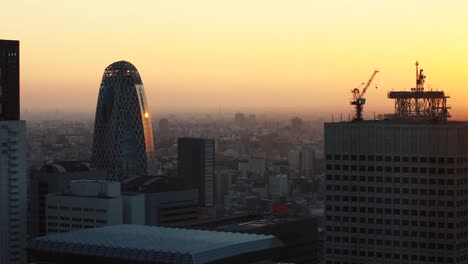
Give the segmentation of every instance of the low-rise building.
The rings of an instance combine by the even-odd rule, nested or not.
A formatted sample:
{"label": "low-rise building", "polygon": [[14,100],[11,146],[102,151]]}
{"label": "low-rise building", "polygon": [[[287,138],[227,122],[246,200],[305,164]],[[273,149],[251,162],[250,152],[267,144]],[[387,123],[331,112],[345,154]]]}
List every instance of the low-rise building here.
{"label": "low-rise building", "polygon": [[132,194],[122,195],[120,191],[120,182],[80,180],[70,182],[70,191],[63,193],[53,194],[47,195],[46,200],[47,210],[47,233],[61,233],[73,230],[91,228],[109,225],[117,225],[127,223],[144,225],[145,221],[144,206],[144,195]]}

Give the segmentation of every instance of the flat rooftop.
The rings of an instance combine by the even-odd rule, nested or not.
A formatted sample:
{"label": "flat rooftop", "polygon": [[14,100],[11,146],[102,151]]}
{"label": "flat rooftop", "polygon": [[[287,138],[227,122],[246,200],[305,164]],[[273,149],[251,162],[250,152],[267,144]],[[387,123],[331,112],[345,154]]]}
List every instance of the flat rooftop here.
{"label": "flat rooftop", "polygon": [[56,253],[125,259],[132,261],[143,261],[161,263],[186,263],[190,264],[207,263],[235,256],[282,247],[283,243],[275,236],[199,230],[135,225],[118,225],[98,228],[81,230],[58,234],[54,234],[36,238],[30,242],[29,249],[53,254]]}
{"label": "flat rooftop", "polygon": [[356,122],[348,121],[339,121],[325,122],[325,124],[336,124],[359,125],[365,125],[382,124],[386,124],[409,125],[424,125],[445,126],[468,125],[468,121],[461,121],[455,120],[443,121],[421,120],[417,120],[401,119],[395,118],[397,119],[379,119],[373,120],[373,119],[357,121]]}

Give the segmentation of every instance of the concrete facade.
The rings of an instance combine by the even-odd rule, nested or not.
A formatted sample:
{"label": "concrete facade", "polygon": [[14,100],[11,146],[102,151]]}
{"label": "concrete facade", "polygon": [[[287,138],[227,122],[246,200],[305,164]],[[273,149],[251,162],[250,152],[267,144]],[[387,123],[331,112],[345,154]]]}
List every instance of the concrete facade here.
{"label": "concrete facade", "polygon": [[47,214],[47,233],[61,233],[79,229],[84,229],[110,225],[127,224],[132,224],[134,220],[136,224],[144,224],[144,196],[135,194],[127,197],[120,194],[120,182],[96,181],[81,180],[70,182],[70,193],[51,194],[46,196]]}
{"label": "concrete facade", "polygon": [[443,123],[421,122],[400,122],[388,121],[343,122],[325,124],[326,190],[325,214],[326,218],[326,263],[332,264],[361,263],[468,263],[468,200],[466,196],[468,189],[468,122],[449,122]]}
{"label": "concrete facade", "polygon": [[25,121],[0,121],[0,222],[0,263],[5,264],[14,264],[25,263],[26,259],[27,227],[27,191],[28,171],[26,151],[26,126]]}

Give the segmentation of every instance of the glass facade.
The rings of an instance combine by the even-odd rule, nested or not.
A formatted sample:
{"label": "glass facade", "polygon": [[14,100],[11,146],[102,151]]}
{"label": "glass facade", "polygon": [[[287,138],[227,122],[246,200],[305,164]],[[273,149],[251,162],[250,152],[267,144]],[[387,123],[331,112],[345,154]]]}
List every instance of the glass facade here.
{"label": "glass facade", "polygon": [[149,111],[142,81],[137,69],[130,63],[125,61],[119,61],[110,65],[105,69],[101,83],[96,111],[93,147],[93,161],[96,168],[108,170],[110,180],[120,181],[131,176],[154,175],[156,171],[156,164],[150,112]]}

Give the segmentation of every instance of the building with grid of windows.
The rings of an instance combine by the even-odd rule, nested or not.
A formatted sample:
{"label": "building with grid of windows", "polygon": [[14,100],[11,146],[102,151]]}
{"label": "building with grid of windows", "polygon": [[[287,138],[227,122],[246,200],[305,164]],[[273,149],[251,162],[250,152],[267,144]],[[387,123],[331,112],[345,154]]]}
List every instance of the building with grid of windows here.
{"label": "building with grid of windows", "polygon": [[26,259],[26,253],[25,249],[27,242],[27,185],[28,177],[26,131],[26,126],[25,121],[18,120],[14,121],[0,121],[0,263],[11,264],[24,263]]}
{"label": "building with grid of windows", "polygon": [[468,122],[458,122],[404,121],[395,119],[376,121],[325,123],[326,184],[326,241],[325,249],[326,263],[334,264],[357,263],[468,263]]}
{"label": "building with grid of windows", "polygon": [[85,180],[70,181],[70,190],[64,193],[50,194],[46,196],[46,223],[47,233],[61,233],[79,229],[86,229],[109,225],[132,224],[145,225],[145,202],[143,194],[128,194],[122,195],[120,191],[120,182],[99,181]]}
{"label": "building with grid of windows", "polygon": [[19,107],[20,103],[19,68],[19,41],[13,40],[0,40],[0,263],[7,264],[25,263],[26,259],[26,253],[25,249],[27,242],[27,192],[28,172],[26,130],[26,125],[25,121],[20,120],[20,112]]}

